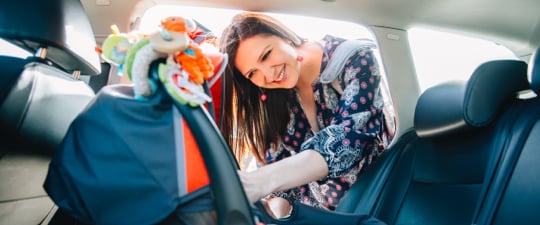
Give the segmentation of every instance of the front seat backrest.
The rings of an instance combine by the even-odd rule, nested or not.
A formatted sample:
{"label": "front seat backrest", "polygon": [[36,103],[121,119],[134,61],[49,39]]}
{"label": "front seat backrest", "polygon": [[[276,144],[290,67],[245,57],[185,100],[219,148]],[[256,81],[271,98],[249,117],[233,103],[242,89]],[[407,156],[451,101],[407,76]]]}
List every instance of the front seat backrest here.
{"label": "front seat backrest", "polygon": [[[74,0],[19,0],[3,2],[0,11],[0,38],[1,38],[35,55],[26,59],[25,63],[14,69],[21,70],[20,74],[15,74],[13,78],[14,82],[2,86],[2,93],[6,93],[0,100],[0,123],[2,127],[2,131],[16,137],[21,137],[25,140],[35,141],[45,147],[55,148],[60,143],[70,123],[94,96],[94,92],[85,82],[78,80],[79,75],[99,75],[101,68],[99,56],[95,50],[96,44],[91,26],[80,1]],[[11,62],[4,58],[0,63],[3,68],[12,67]]]}
{"label": "front seat backrest", "polygon": [[70,75],[57,68],[51,67],[42,63],[32,62],[25,66],[16,83],[11,89],[0,108],[0,123],[6,131],[15,132],[24,139],[39,144],[43,144],[43,149],[48,150],[55,148],[59,145],[67,131],[69,125],[73,120],[86,106],[95,95],[92,89],[84,82],[71,79]]}

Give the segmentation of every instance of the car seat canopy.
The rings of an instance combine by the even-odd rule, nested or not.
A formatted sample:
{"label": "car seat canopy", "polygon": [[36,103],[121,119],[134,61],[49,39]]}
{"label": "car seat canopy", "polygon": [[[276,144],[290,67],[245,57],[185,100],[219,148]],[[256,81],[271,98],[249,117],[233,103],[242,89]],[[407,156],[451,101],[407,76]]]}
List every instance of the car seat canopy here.
{"label": "car seat canopy", "polygon": [[71,215],[82,222],[105,224],[155,224],[169,216],[179,205],[182,197],[187,194],[187,189],[179,185],[183,176],[177,166],[178,155],[175,149],[175,132],[172,108],[172,103],[163,103],[160,94],[146,101],[134,100],[132,85],[113,85],[104,88],[81,114],[72,123],[56,157],[52,159],[45,186],[46,190],[54,201]]}

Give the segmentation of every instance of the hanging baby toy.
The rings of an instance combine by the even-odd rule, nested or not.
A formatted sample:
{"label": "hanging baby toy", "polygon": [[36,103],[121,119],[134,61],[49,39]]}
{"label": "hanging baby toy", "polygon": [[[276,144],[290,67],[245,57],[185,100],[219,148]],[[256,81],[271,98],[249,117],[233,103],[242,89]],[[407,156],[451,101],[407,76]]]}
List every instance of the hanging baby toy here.
{"label": "hanging baby toy", "polygon": [[[103,59],[116,66],[133,82],[135,98],[141,100],[149,99],[155,92],[157,88],[156,80],[149,78],[149,69],[152,62],[158,59],[166,59],[165,63],[161,63],[158,67],[159,78],[169,93],[181,103],[196,106],[206,102],[210,102],[211,98],[205,92],[203,84],[210,79],[215,80],[222,72],[227,60],[226,55],[219,53],[216,47],[205,42],[206,38],[199,38],[203,33],[197,27],[197,23],[193,20],[177,16],[171,16],[161,21],[161,27],[158,31],[148,35],[131,35],[119,33],[117,29],[103,42],[101,53]],[[195,37],[202,42],[198,43],[194,41]]]}

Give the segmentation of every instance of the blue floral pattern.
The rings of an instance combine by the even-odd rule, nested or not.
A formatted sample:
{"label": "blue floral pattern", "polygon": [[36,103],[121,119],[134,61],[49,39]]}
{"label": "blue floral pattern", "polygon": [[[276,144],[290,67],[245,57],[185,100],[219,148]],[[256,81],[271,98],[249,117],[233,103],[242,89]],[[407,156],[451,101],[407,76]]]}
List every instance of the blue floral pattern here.
{"label": "blue floral pattern", "polygon": [[[377,63],[371,48],[360,48],[358,52],[349,58],[342,73],[336,78],[340,88],[336,89],[330,84],[324,84],[317,80],[312,84],[317,111],[317,121],[321,131],[313,133],[305,114],[301,106],[297,95],[292,95],[290,100],[291,108],[291,121],[278,149],[269,149],[266,159],[268,164],[288,157],[304,150],[312,149],[318,151],[327,161],[330,175],[324,179],[289,190],[272,194],[271,196],[279,196],[291,200],[298,200],[305,204],[327,209],[334,210],[343,196],[354,182],[359,174],[374,161],[386,146],[383,136],[387,135],[384,126],[383,100],[379,92],[380,76]],[[346,40],[328,35],[323,38],[324,54],[321,64],[321,72],[325,69],[332,54],[336,47]]]}

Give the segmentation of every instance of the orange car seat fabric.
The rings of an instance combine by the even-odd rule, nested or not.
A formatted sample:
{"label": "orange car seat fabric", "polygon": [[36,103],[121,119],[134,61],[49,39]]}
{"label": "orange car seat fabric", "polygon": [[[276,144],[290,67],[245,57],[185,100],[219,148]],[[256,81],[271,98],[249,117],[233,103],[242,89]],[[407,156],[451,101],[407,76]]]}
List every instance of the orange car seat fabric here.
{"label": "orange car seat fabric", "polygon": [[207,171],[198,146],[193,135],[186,122],[181,116],[176,109],[173,109],[175,130],[175,136],[177,140],[175,143],[177,163],[178,170],[177,174],[184,174],[184,176],[178,176],[178,184],[180,196],[186,194],[210,184]]}

